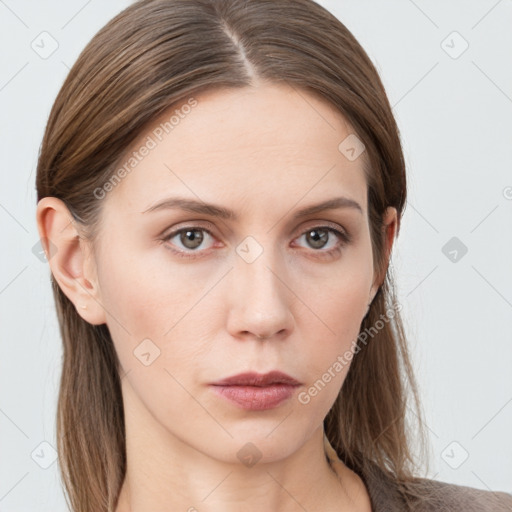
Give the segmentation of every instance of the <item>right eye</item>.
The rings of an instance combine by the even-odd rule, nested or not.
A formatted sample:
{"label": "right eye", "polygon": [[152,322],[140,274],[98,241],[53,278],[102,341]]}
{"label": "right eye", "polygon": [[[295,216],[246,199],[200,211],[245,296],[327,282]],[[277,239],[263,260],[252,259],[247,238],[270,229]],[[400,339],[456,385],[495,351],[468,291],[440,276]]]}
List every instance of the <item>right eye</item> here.
{"label": "right eye", "polygon": [[178,249],[170,248],[171,251],[182,257],[195,257],[192,253],[201,251],[195,250],[202,244],[205,239],[204,233],[206,233],[206,238],[210,237],[213,238],[212,234],[208,229],[198,226],[187,226],[174,231],[173,231],[164,237],[162,240],[167,242],[176,237],[178,242],[182,245],[183,249]]}

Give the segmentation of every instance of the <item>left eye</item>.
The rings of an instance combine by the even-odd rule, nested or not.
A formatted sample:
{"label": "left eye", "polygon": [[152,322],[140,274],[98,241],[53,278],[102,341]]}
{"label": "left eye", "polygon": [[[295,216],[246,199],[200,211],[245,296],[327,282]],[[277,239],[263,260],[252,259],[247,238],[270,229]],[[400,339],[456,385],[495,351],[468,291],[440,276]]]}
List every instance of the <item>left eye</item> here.
{"label": "left eye", "polygon": [[[329,254],[339,251],[341,247],[350,242],[350,238],[348,234],[328,226],[317,226],[309,229],[302,233],[297,239],[305,237],[312,248],[318,250],[313,252]],[[176,250],[171,248],[171,250],[181,256],[185,257],[194,256],[190,253],[198,252],[197,248],[201,246],[205,239],[204,232],[209,237],[213,239],[213,235],[208,229],[195,226],[190,226],[172,232],[165,237],[162,241],[169,241],[176,237],[182,245],[183,249]],[[334,247],[321,251],[327,244],[330,238],[329,234],[334,234],[339,239],[338,243],[334,243]]]}
{"label": "left eye", "polygon": [[[329,238],[329,233],[334,233],[341,241],[341,245],[349,242],[348,236],[341,232],[333,228],[325,226],[320,226],[309,229],[300,236],[305,237],[309,242],[312,247],[316,249],[323,249],[326,245]],[[324,251],[328,253],[339,248],[339,243],[337,246],[336,243],[332,249],[328,249]]]}

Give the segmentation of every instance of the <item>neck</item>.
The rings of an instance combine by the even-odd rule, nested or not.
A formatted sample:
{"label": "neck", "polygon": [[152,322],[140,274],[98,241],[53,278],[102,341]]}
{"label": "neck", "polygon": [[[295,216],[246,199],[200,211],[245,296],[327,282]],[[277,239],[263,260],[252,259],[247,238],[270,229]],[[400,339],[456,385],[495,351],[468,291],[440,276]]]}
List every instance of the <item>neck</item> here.
{"label": "neck", "polygon": [[[297,512],[307,510],[319,510],[323,512],[367,510],[355,507],[357,501],[361,502],[361,489],[354,474],[338,459],[332,469],[327,460],[323,427],[317,428],[306,442],[290,453],[281,457],[276,454],[267,462],[259,461],[252,465],[244,465],[236,456],[220,460],[175,436],[153,418],[147,411],[130,404],[125,418],[127,466],[125,478],[120,493],[116,512],[145,512],[149,510],[168,512],[179,510],[190,512],[234,512],[242,509],[246,512],[258,512],[265,510],[284,512]],[[141,435],[140,432],[151,432],[151,435]]]}

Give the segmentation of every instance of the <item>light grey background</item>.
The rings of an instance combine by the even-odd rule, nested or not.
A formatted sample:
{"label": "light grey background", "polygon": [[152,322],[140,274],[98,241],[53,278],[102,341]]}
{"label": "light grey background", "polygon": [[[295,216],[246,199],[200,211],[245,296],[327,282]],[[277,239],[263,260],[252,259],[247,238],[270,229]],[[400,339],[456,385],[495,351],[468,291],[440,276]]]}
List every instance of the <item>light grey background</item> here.
{"label": "light grey background", "polygon": [[[408,171],[409,195],[402,228],[391,259],[423,402],[431,446],[430,478],[486,489],[512,491],[512,89],[512,4],[511,0],[461,1],[323,1],[319,2],[333,12],[356,36],[379,70],[401,131]],[[0,512],[66,511],[54,454],[56,402],[60,372],[61,342],[50,288],[49,266],[31,251],[39,240],[35,220],[35,171],[40,143],[52,103],[69,69],[91,37],[130,1],[56,1],[0,0],[0,88],[1,128],[0,221],[3,251],[0,269]],[[43,59],[30,45],[51,49],[51,39],[41,32],[46,31],[59,43],[55,53]]]}

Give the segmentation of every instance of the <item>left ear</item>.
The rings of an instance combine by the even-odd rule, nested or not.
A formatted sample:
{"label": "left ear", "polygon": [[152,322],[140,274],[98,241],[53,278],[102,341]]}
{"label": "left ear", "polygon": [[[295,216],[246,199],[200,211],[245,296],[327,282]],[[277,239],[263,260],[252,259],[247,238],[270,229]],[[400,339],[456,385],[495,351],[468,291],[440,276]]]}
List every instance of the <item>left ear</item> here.
{"label": "left ear", "polygon": [[372,301],[382,283],[383,283],[388,266],[395,238],[397,233],[398,217],[396,208],[392,207],[387,207],[383,216],[383,224],[382,229],[385,233],[384,238],[384,260],[381,273],[377,277],[372,287],[370,296]]}

